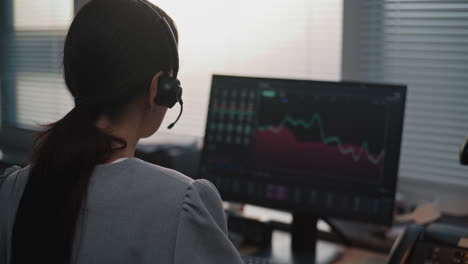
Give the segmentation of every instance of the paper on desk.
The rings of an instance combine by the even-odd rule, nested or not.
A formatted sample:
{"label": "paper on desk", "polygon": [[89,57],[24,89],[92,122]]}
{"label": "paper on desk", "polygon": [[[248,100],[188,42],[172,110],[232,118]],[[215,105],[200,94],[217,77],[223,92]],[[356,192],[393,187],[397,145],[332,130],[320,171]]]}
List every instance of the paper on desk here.
{"label": "paper on desk", "polygon": [[397,215],[395,220],[398,222],[408,222],[413,221],[417,223],[422,225],[427,224],[433,222],[441,217],[441,213],[438,202],[433,202],[435,203],[429,203],[418,206],[413,212],[408,214],[398,216]]}
{"label": "paper on desk", "polygon": [[467,238],[461,237],[463,238],[460,238],[458,243],[458,247],[467,248],[468,248],[468,238]]}

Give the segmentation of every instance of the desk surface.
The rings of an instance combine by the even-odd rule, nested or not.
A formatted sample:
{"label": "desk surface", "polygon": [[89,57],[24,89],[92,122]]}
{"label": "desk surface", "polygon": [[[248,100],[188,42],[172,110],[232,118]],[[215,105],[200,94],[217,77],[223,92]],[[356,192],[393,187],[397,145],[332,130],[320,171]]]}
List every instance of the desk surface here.
{"label": "desk surface", "polygon": [[[317,264],[376,264],[385,264],[387,256],[384,254],[356,248],[349,248],[326,241],[319,241],[317,244]],[[313,264],[312,261],[294,261],[291,250],[290,251],[291,238],[289,233],[281,231],[273,231],[272,244],[271,249],[261,253],[257,252],[252,248],[244,248],[240,250],[241,254],[246,255],[258,254],[259,256],[270,257],[276,261],[281,263],[302,264]],[[338,251],[342,254],[337,255]]]}
{"label": "desk surface", "polygon": [[332,263],[335,264],[385,264],[388,257],[384,254],[372,252],[371,251],[354,248],[348,248],[343,251],[343,255],[336,261]]}

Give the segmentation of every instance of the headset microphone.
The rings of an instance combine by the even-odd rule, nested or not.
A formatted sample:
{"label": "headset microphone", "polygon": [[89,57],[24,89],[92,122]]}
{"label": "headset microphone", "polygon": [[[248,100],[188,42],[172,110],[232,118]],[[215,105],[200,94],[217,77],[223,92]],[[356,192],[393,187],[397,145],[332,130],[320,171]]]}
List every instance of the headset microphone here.
{"label": "headset microphone", "polygon": [[176,123],[177,123],[181,116],[183,111],[183,101],[181,97],[179,101],[180,107],[180,111],[178,116],[176,120],[167,127],[168,129],[172,129]]}
{"label": "headset microphone", "polygon": [[468,137],[466,137],[464,142],[460,149],[460,163],[463,165],[468,165]]}

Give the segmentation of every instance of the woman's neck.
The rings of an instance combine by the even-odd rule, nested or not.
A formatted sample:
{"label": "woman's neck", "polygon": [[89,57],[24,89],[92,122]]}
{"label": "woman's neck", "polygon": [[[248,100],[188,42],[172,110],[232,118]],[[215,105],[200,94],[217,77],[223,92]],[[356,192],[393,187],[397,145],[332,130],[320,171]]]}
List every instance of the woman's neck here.
{"label": "woman's neck", "polygon": [[109,119],[105,117],[100,117],[96,124],[97,127],[110,134],[125,141],[127,146],[123,149],[119,149],[120,145],[118,143],[114,143],[113,148],[118,149],[103,163],[110,163],[118,159],[123,158],[130,157],[134,157],[137,143],[139,140],[138,126],[139,128],[138,120],[132,119],[126,122],[122,121],[117,123],[112,123]]}

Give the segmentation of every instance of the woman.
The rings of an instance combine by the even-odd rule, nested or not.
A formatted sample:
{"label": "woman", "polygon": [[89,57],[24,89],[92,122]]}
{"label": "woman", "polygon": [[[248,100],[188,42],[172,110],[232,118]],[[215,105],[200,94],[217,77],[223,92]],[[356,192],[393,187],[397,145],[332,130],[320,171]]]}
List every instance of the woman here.
{"label": "woman", "polygon": [[242,263],[238,254],[227,237],[226,223],[219,194],[208,181],[191,179],[177,172],[150,164],[133,157],[138,140],[156,133],[168,108],[158,103],[158,92],[162,93],[161,79],[177,73],[178,58],[171,49],[177,37],[175,24],[161,9],[143,0],[91,0],[77,14],[66,37],[63,62],[65,82],[75,101],[75,107],[62,119],[51,125],[38,137],[31,165],[23,169],[10,169],[0,178],[0,263],[175,263]]}

